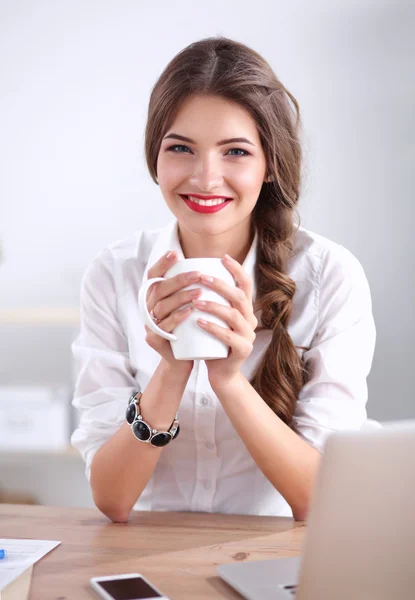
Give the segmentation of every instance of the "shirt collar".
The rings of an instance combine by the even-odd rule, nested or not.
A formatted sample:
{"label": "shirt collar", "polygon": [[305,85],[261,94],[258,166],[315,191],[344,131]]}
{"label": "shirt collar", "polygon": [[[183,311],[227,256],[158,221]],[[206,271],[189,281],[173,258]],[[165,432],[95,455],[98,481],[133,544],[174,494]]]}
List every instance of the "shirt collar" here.
{"label": "shirt collar", "polygon": [[[178,259],[182,260],[185,258],[180,244],[178,232],[178,223],[177,219],[172,219],[165,228],[160,229],[154,245],[151,251],[145,271],[143,281],[148,278],[148,270],[165,254],[170,250],[177,252]],[[258,234],[255,230],[255,236],[247,255],[242,265],[243,269],[250,275],[253,281],[253,302],[256,298],[256,286],[254,273],[257,255]]]}

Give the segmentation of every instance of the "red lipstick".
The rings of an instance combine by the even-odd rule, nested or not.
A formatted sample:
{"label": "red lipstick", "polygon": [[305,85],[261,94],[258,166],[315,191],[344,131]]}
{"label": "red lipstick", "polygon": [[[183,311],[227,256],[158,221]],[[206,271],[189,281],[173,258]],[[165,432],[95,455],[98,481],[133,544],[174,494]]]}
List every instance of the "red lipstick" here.
{"label": "red lipstick", "polygon": [[[192,201],[188,197],[184,195],[180,195],[188,207],[195,212],[206,214],[214,213],[219,211],[225,208],[233,199],[227,199],[223,203],[211,206],[203,206]],[[215,199],[218,198],[222,199],[224,196],[201,196],[192,194],[195,198],[199,198],[203,200]]]}

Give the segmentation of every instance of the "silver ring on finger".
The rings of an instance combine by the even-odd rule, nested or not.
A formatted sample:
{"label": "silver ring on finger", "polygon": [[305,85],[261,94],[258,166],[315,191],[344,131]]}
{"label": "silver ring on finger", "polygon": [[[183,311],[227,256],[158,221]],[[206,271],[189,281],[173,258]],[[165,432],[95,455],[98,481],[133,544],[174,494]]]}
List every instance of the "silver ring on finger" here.
{"label": "silver ring on finger", "polygon": [[153,311],[153,308],[150,312],[150,315],[152,319],[155,323],[156,324],[160,323],[162,319],[158,319],[155,315]]}

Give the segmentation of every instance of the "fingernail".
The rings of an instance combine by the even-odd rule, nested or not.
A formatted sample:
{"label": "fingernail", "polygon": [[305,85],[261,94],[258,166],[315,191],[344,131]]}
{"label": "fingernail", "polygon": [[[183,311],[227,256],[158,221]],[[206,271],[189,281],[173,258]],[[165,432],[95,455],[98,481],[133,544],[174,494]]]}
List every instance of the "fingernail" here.
{"label": "fingernail", "polygon": [[200,300],[194,300],[194,304],[197,306],[206,306],[206,301]]}
{"label": "fingernail", "polygon": [[233,261],[234,260],[230,255],[226,254],[225,253],[224,258],[229,261]]}
{"label": "fingernail", "polygon": [[202,290],[200,289],[195,289],[190,292],[190,297],[193,298],[197,298],[202,292]]}
{"label": "fingernail", "polygon": [[201,280],[207,283],[208,282],[212,283],[214,280],[215,279],[211,276],[207,275],[201,275]]}
{"label": "fingernail", "polygon": [[166,259],[171,258],[173,257],[174,253],[173,251],[168,251],[165,256]]}
{"label": "fingernail", "polygon": [[200,272],[189,272],[187,276],[188,280],[194,281],[192,280],[198,280],[200,277]]}
{"label": "fingernail", "polygon": [[190,305],[185,305],[181,307],[180,307],[177,312],[181,312],[187,310],[192,310],[192,306]]}

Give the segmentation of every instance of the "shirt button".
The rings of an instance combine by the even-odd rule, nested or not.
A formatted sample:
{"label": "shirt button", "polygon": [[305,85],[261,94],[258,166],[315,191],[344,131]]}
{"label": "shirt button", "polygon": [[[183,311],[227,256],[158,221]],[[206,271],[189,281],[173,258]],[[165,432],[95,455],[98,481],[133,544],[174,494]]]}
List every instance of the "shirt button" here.
{"label": "shirt button", "polygon": [[206,442],[205,445],[205,446],[208,450],[212,450],[214,448],[214,444],[210,442]]}
{"label": "shirt button", "polygon": [[204,396],[203,398],[202,396],[201,402],[203,406],[208,406],[209,402],[208,398]]}

